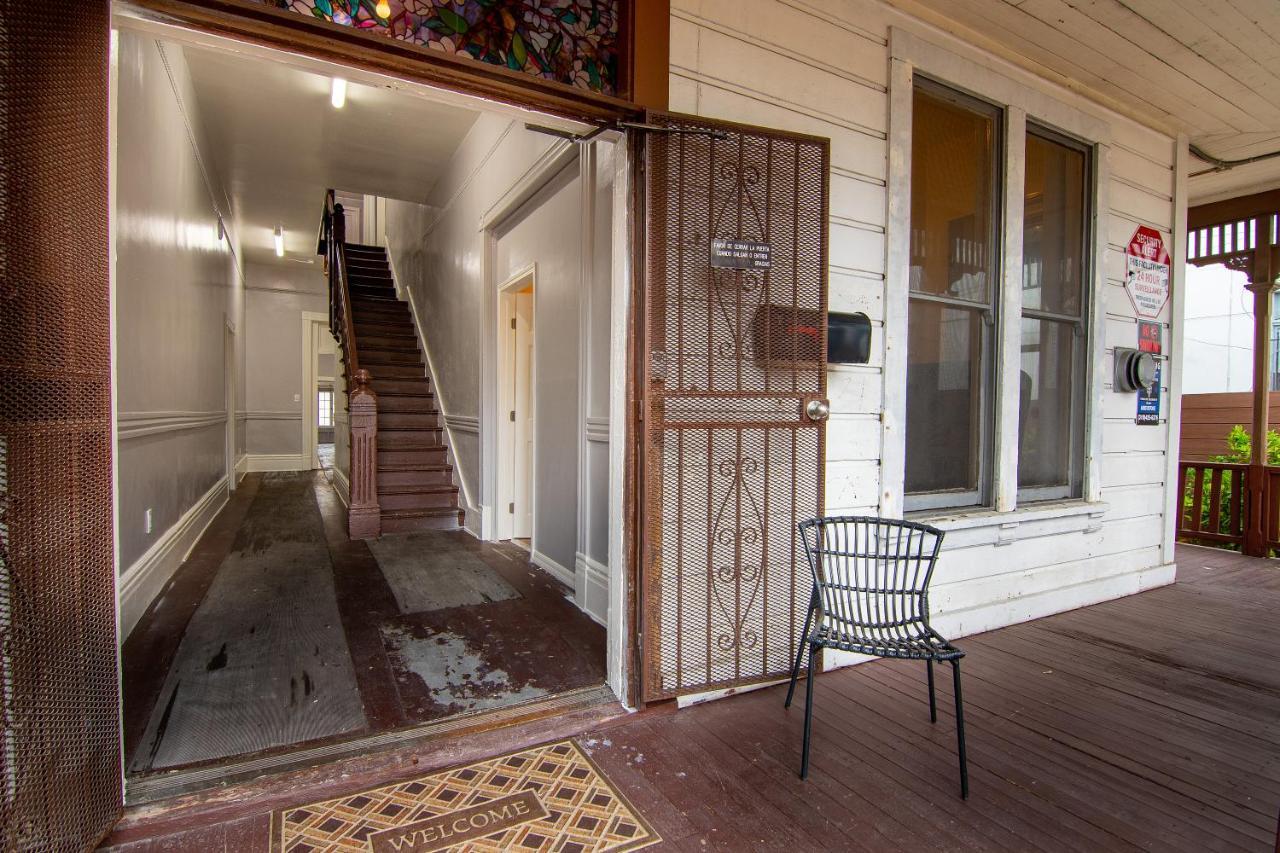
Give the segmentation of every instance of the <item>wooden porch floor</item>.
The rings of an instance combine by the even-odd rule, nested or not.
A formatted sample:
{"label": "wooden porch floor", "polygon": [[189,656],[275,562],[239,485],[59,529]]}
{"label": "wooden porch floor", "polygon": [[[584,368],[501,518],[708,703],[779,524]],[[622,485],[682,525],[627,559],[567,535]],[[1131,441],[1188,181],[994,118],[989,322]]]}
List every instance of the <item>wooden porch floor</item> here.
{"label": "wooden porch floor", "polygon": [[[797,779],[803,702],[783,711],[784,685],[680,711],[663,708],[625,718],[580,735],[577,740],[663,838],[662,850],[785,850],[1275,850],[1280,778],[1280,564],[1210,549],[1180,546],[1178,583],[1169,587],[974,637],[959,643],[968,653],[963,666],[971,782],[970,800],[959,799],[949,678],[939,678],[939,723],[929,724],[923,666],[913,662],[877,662],[820,676],[816,686],[813,765],[807,783]],[[249,804],[225,825],[189,823],[183,832],[144,840],[132,831],[127,849],[182,849],[183,840],[230,849],[267,849],[266,822]]]}

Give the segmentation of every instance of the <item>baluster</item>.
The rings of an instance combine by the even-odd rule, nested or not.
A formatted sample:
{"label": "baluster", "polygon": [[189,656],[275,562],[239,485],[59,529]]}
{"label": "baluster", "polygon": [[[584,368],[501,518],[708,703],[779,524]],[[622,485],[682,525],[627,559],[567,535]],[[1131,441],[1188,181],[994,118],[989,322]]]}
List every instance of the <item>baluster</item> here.
{"label": "baluster", "polygon": [[1203,470],[1197,466],[1193,469],[1193,499],[1189,524],[1189,530],[1194,531],[1202,530],[1201,520],[1202,516],[1204,483]]}
{"label": "baluster", "polygon": [[1208,530],[1212,533],[1220,533],[1220,507],[1223,471],[1219,468],[1215,468],[1210,471],[1210,500]]}

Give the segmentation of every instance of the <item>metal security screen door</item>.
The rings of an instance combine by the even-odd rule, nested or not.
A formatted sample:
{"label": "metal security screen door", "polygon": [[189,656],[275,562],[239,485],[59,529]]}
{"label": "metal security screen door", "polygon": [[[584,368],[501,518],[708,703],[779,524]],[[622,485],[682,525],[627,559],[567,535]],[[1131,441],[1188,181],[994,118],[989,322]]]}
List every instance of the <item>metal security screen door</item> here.
{"label": "metal security screen door", "polygon": [[642,575],[643,695],[648,701],[780,677],[788,672],[811,589],[795,524],[822,511],[826,400],[827,140],[682,116],[650,116],[650,123],[665,128],[645,133],[644,178],[646,234],[641,431],[643,435]]}
{"label": "metal security screen door", "polygon": [[0,850],[74,851],[93,848],[118,817],[121,800],[118,684],[112,518],[108,221],[108,98],[109,4],[52,0],[39,6],[7,4],[0,33],[0,53],[6,60],[0,79],[0,140],[6,164],[0,171]]}

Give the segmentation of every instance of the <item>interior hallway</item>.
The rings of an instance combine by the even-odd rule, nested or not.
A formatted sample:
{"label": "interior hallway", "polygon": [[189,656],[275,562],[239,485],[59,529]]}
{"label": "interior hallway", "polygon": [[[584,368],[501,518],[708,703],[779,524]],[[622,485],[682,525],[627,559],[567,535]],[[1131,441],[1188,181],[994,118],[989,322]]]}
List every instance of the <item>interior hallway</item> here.
{"label": "interior hallway", "polygon": [[462,531],[435,531],[387,537],[368,543],[347,538],[344,507],[323,472],[249,474],[124,646],[125,746],[130,773],[142,773],[381,732],[601,684],[605,677],[605,631],[568,600],[565,588],[528,562],[528,553],[514,546],[482,543]]}

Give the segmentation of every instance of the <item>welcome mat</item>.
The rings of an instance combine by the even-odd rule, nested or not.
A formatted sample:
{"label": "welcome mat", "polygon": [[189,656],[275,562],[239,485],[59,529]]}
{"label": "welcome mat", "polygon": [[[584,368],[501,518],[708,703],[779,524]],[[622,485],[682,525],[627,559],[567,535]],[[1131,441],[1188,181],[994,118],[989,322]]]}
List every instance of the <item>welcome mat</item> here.
{"label": "welcome mat", "polygon": [[309,851],[371,851],[375,853],[425,853],[448,850],[489,851],[555,851],[559,853],[636,850],[661,840],[591,760],[569,739],[339,798],[272,813],[272,850],[293,853]]}

